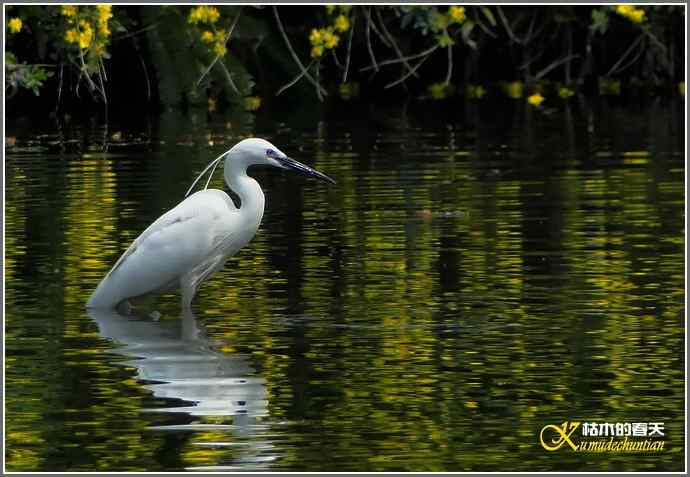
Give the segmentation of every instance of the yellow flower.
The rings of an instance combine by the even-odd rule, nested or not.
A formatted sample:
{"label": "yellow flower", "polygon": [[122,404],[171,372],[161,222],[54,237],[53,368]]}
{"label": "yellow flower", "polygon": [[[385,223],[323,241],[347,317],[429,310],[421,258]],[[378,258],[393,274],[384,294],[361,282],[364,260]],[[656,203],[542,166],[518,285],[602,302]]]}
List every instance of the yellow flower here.
{"label": "yellow flower", "polygon": [[97,7],[98,12],[99,16],[99,21],[106,21],[110,19],[113,15],[112,14],[112,6],[107,4],[101,4],[97,5]]}
{"label": "yellow flower", "polygon": [[193,8],[190,11],[188,18],[188,22],[193,24],[200,23],[209,23],[211,24],[217,22],[220,16],[220,13],[217,8],[210,6],[205,6],[203,5],[198,7]]}
{"label": "yellow flower", "polygon": [[79,33],[74,29],[69,29],[68,31],[67,29],[65,36],[65,40],[69,43],[76,43],[78,40]]}
{"label": "yellow flower", "polygon": [[643,22],[645,18],[645,10],[636,8],[632,5],[627,5],[617,5],[615,10],[618,14],[627,18],[631,21],[638,24]]}
{"label": "yellow flower", "polygon": [[644,17],[645,13],[644,10],[638,9],[637,9],[630,13],[631,14],[627,17],[635,23],[641,23],[644,21]]}
{"label": "yellow flower", "polygon": [[72,5],[63,5],[61,9],[61,12],[63,16],[70,17],[75,16],[77,12],[77,10],[76,6]]}
{"label": "yellow flower", "polygon": [[216,102],[214,98],[208,98],[208,111],[211,112],[215,111],[216,109]]}
{"label": "yellow flower", "polygon": [[616,96],[620,95],[621,91],[621,80],[613,80],[606,78],[599,78],[598,83],[599,94],[604,95],[612,95]]}
{"label": "yellow flower", "polygon": [[567,87],[559,87],[558,90],[558,96],[561,98],[566,99],[573,96],[574,94],[573,90]]}
{"label": "yellow flower", "polygon": [[256,96],[250,96],[245,98],[245,109],[248,111],[254,111],[258,109],[261,105],[261,98]]}
{"label": "yellow flower", "polygon": [[510,97],[514,99],[521,98],[523,95],[523,83],[517,81],[509,83],[505,86],[506,94]]}
{"label": "yellow flower", "polygon": [[543,102],[545,98],[539,93],[537,93],[530,95],[527,99],[527,100],[531,105],[538,106]]}
{"label": "yellow flower", "polygon": [[225,39],[227,34],[225,30],[221,29],[217,31],[215,36],[218,41],[225,42]]}
{"label": "yellow flower", "polygon": [[432,98],[437,100],[447,98],[447,88],[445,83],[435,83],[429,86],[428,90]]}
{"label": "yellow flower", "polygon": [[448,14],[451,20],[457,23],[462,23],[466,19],[465,8],[458,6],[451,6],[448,11]]}
{"label": "yellow flower", "polygon": [[[76,30],[69,30],[66,34],[66,38],[68,42],[72,42],[72,39],[75,39],[74,42],[78,43],[79,47],[83,49],[89,47],[93,39],[94,34],[93,29],[90,23],[85,20],[80,20],[79,25],[82,31]],[[73,31],[75,33],[69,33]]]}
{"label": "yellow flower", "polygon": [[344,15],[339,15],[336,19],[334,25],[336,30],[340,32],[344,32],[348,30],[350,27],[350,22],[348,18]]}
{"label": "yellow flower", "polygon": [[216,23],[220,16],[220,13],[217,8],[213,7],[207,7],[207,14],[206,18],[209,23]]}
{"label": "yellow flower", "polygon": [[310,41],[313,46],[317,46],[321,44],[323,41],[323,34],[321,30],[316,29],[312,29],[309,38]]}
{"label": "yellow flower", "polygon": [[8,24],[8,28],[11,33],[18,33],[21,29],[23,24],[21,19],[19,18],[13,18],[9,20]]}
{"label": "yellow flower", "polygon": [[323,38],[324,44],[327,49],[331,49],[336,47],[339,41],[339,36],[336,35],[329,31],[326,31]]}
{"label": "yellow flower", "polygon": [[466,94],[468,98],[473,99],[480,99],[486,94],[486,90],[483,86],[479,85],[468,84],[466,87]]}
{"label": "yellow flower", "polygon": [[326,5],[325,7],[329,15],[333,14],[335,10],[338,7],[335,5]]}
{"label": "yellow flower", "polygon": [[109,36],[111,32],[109,29],[108,23],[106,21],[105,23],[99,22],[98,29],[99,33],[100,33],[105,36]]}
{"label": "yellow flower", "polygon": [[320,58],[323,54],[325,48],[321,45],[316,45],[312,47],[311,52],[311,57],[316,59]]}
{"label": "yellow flower", "polygon": [[201,35],[201,37],[202,41],[206,43],[210,43],[214,41],[214,36],[212,32],[210,31],[204,31]]}
{"label": "yellow flower", "polygon": [[99,16],[98,17],[98,32],[105,36],[109,36],[111,32],[109,28],[109,19],[113,17],[112,10],[112,5],[100,4],[96,6],[97,8]]}
{"label": "yellow flower", "polygon": [[344,100],[348,101],[359,96],[360,87],[359,89],[359,83],[355,82],[347,82],[349,83],[344,83],[339,86],[339,91],[340,97]]}
{"label": "yellow flower", "polygon": [[222,57],[223,55],[224,57],[227,52],[227,50],[225,46],[222,42],[215,42],[213,50],[215,54]]}
{"label": "yellow flower", "polygon": [[92,41],[93,37],[93,30],[89,28],[85,30],[79,34],[78,42],[80,48],[84,49],[89,47]]}
{"label": "yellow flower", "polygon": [[188,23],[194,24],[198,23],[201,19],[201,18],[199,10],[200,9],[194,8],[190,11],[188,18]]}
{"label": "yellow flower", "polygon": [[626,16],[632,11],[635,9],[632,5],[617,5],[616,8],[616,12],[621,15]]}

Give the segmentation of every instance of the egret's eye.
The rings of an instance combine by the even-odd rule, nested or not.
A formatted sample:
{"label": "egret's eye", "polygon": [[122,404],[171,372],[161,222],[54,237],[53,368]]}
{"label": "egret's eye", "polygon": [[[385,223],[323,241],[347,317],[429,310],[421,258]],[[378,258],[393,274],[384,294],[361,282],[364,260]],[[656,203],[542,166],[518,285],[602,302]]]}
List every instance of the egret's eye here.
{"label": "egret's eye", "polygon": [[276,155],[275,151],[271,149],[267,149],[266,152],[266,156],[270,158],[275,158],[276,156]]}

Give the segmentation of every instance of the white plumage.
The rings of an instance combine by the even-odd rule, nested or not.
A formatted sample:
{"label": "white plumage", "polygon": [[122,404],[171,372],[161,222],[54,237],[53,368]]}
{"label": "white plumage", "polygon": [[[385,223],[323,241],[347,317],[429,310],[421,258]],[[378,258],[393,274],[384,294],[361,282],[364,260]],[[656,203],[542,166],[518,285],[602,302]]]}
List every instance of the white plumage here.
{"label": "white plumage", "polygon": [[194,193],[155,221],[134,241],[104,278],[89,299],[87,305],[91,308],[113,308],[129,299],[161,291],[180,288],[182,292],[182,305],[184,309],[190,308],[192,300],[201,283],[222,267],[226,261],[253,238],[261,222],[264,208],[264,195],[258,183],[246,174],[248,168],[255,165],[264,165],[293,170],[334,183],[332,179],[288,157],[267,141],[255,137],[242,141],[213,161],[201,174],[192,186],[213,166],[225,157],[224,168],[224,180],[240,199],[240,208],[236,207],[231,198],[221,190],[207,189]]}

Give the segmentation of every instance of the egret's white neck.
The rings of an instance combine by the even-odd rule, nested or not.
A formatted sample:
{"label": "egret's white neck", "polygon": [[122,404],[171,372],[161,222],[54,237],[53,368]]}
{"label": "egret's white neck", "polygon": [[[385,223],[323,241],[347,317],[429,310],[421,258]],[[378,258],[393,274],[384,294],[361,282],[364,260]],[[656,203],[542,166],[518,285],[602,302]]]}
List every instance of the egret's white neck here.
{"label": "egret's white neck", "polygon": [[237,194],[241,202],[240,207],[240,212],[247,221],[254,223],[258,226],[261,221],[263,214],[265,202],[265,198],[262,189],[256,180],[247,175],[247,166],[240,161],[228,160],[224,167],[224,177],[227,184],[233,192]]}

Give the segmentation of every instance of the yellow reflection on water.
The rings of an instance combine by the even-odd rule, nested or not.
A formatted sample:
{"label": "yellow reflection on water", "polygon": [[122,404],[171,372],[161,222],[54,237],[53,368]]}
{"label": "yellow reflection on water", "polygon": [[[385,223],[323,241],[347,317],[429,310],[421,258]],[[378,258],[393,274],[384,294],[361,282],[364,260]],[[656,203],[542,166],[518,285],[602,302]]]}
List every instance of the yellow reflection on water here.
{"label": "yellow reflection on water", "polygon": [[[521,169],[516,163],[543,160],[529,155],[509,158],[500,140],[487,151],[472,146],[459,130],[423,131],[408,129],[408,137],[379,137],[366,158],[351,137],[340,133],[334,141],[322,130],[295,135],[293,147],[305,143],[308,162],[338,179],[337,188],[281,176],[266,181],[269,208],[257,237],[203,286],[195,302],[199,322],[207,336],[203,353],[246,358],[265,390],[265,414],[239,432],[238,417],[140,412],[179,406],[155,395],[155,386],[141,378],[144,363],[123,363],[113,350],[119,349],[81,310],[87,295],[138,231],[146,194],[166,179],[155,177],[129,184],[114,157],[94,155],[66,161],[64,202],[54,205],[64,227],[50,234],[58,243],[55,262],[39,254],[36,259],[63,266],[58,282],[61,293],[47,301],[26,255],[31,249],[31,221],[40,192],[23,165],[11,171],[7,210],[7,250],[8,344],[8,459],[10,469],[63,468],[125,470],[228,468],[298,470],[445,471],[480,470],[554,470],[554,458],[539,448],[536,434],[543,425],[570,419],[628,421],[639,418],[666,422],[670,452],[652,461],[644,456],[600,456],[601,469],[678,469],[683,425],[683,168],[663,167],[669,159],[631,143],[627,153],[608,150],[583,153],[572,136],[567,158],[551,157],[553,170]],[[583,469],[589,461],[575,454],[561,454],[558,468]],[[162,323],[177,323],[178,316],[164,311],[180,297],[162,297]],[[177,431],[165,424],[208,426]],[[509,148],[518,149],[526,135],[520,135]],[[42,400],[44,386],[57,399]]]}

